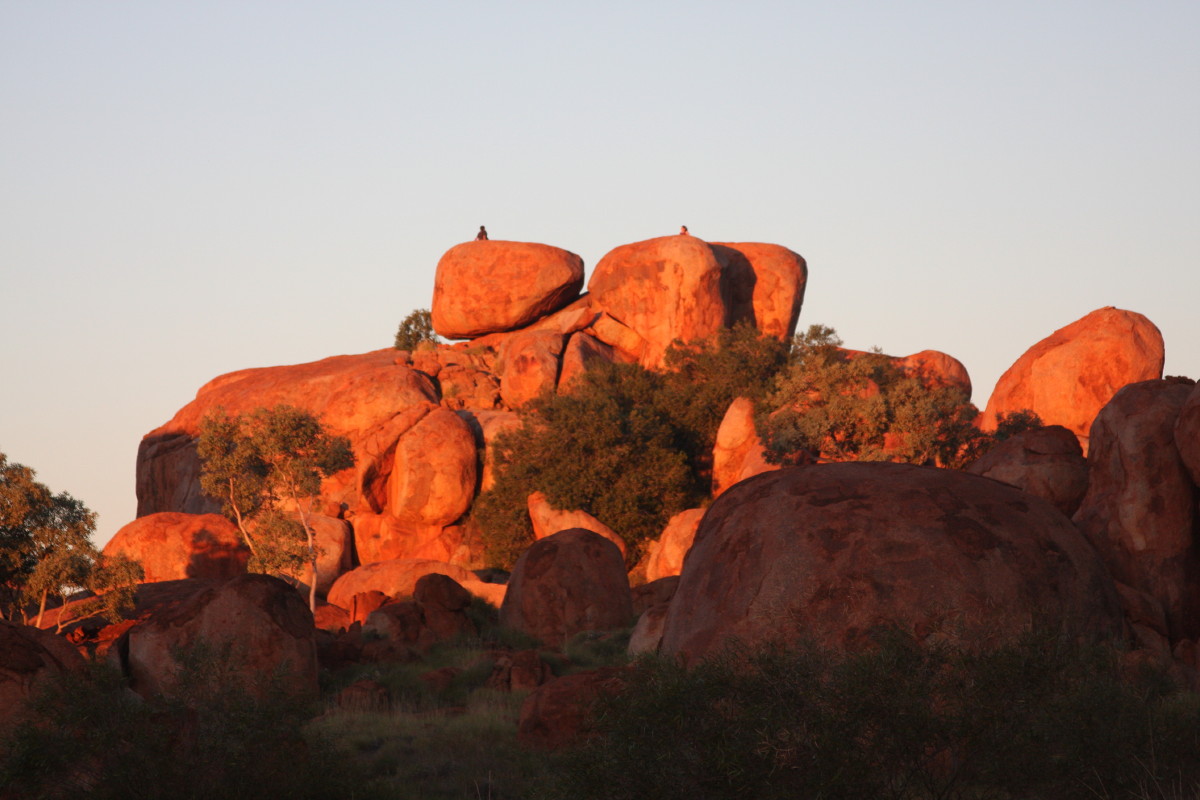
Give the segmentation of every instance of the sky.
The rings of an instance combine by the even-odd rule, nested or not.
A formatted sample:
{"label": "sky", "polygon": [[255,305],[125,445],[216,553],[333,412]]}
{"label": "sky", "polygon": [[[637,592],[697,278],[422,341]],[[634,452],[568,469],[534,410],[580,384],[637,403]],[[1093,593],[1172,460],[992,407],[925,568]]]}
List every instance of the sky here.
{"label": "sky", "polygon": [[588,270],[614,246],[676,232],[681,224],[705,240],[778,242],[808,259],[809,281],[800,323],[833,325],[850,348],[880,347],[893,355],[941,349],[966,364],[981,408],[1002,372],[1035,342],[1095,309],[1112,305],[1146,314],[1165,335],[1168,374],[1200,376],[1200,3],[1031,0],[872,2],[453,2],[114,2],[0,0],[0,452],[32,468],[53,491],[69,491],[98,513],[98,544],[136,516],[135,463],[140,437],[171,418],[211,378],[237,369],[295,363],[388,347],[402,318],[429,305],[439,256],[486,224],[493,239],[545,242],[580,254]]}

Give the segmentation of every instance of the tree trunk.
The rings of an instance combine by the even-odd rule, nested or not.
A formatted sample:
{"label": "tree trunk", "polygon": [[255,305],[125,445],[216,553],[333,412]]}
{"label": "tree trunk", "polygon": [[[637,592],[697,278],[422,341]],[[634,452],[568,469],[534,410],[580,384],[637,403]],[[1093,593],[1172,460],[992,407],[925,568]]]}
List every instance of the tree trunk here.
{"label": "tree trunk", "polygon": [[39,611],[35,623],[35,627],[39,628],[41,627],[48,596],[48,589],[44,589],[40,599]]}

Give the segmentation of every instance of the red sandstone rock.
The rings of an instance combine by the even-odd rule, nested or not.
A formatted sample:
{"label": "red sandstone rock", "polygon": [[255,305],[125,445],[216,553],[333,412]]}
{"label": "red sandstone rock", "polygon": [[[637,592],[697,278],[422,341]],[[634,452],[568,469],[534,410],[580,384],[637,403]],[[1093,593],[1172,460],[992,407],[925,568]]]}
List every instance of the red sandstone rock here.
{"label": "red sandstone rock", "polygon": [[625,363],[641,362],[648,349],[648,342],[633,329],[615,319],[609,313],[601,312],[584,331],[602,343],[612,347],[619,360]]}
{"label": "red sandstone rock", "polygon": [[565,341],[563,335],[548,331],[523,331],[510,335],[500,350],[498,364],[502,402],[510,409],[515,409],[544,393],[553,391],[557,384],[561,357]]}
{"label": "red sandstone rock", "polygon": [[353,621],[346,609],[326,603],[319,603],[313,613],[315,626],[318,630],[336,633],[349,627]]}
{"label": "red sandstone rock", "polygon": [[1191,477],[1193,484],[1200,486],[1200,384],[1195,384],[1192,389],[1179,414],[1175,429],[1175,443],[1181,458]]}
{"label": "red sandstone rock", "polygon": [[640,615],[651,606],[670,602],[678,588],[679,575],[669,575],[631,588],[634,615]]}
{"label": "red sandstone rock", "polygon": [[[138,517],[161,511],[204,513],[220,511],[220,504],[203,496],[199,486],[199,460],[195,452],[195,440],[201,419],[219,406],[232,415],[281,404],[293,405],[317,415],[332,434],[349,437],[361,470],[369,455],[365,451],[366,440],[378,436],[380,429],[415,406],[438,401],[430,378],[397,361],[397,350],[387,349],[359,355],[337,356],[305,364],[244,370],[220,376],[202,387],[194,400],[179,411],[169,422],[146,435],[139,447],[137,473]],[[353,468],[324,481],[322,497],[352,508],[358,506],[361,480]],[[395,440],[374,445],[385,448]],[[403,431],[392,431],[396,437]]]}
{"label": "red sandstone rock", "polygon": [[104,547],[103,552],[107,557],[122,555],[138,561],[144,570],[144,579],[146,583],[192,578],[207,580],[223,580],[245,572],[249,554],[240,532],[232,522],[217,514],[192,514],[172,512],[162,512],[139,518],[122,527]]}
{"label": "red sandstone rock", "polygon": [[594,532],[616,545],[624,559],[626,555],[626,545],[619,535],[590,514],[581,510],[559,511],[552,506],[543,492],[538,491],[528,495],[527,504],[535,539],[542,539],[562,531],[578,528]]}
{"label": "red sandstone rock", "polygon": [[399,559],[365,564],[341,576],[330,589],[328,602],[350,609],[353,596],[357,594],[374,590],[393,598],[411,597],[417,581],[421,576],[432,573],[439,573],[451,577],[472,593],[494,602],[498,594],[502,594],[505,587],[493,584],[485,584],[477,579],[475,575],[462,567],[442,562]]}
{"label": "red sandstone rock", "polygon": [[1174,430],[1177,417],[1193,388],[1189,385],[1156,380],[1131,384],[1118,391],[1098,415],[1091,429],[1092,450],[1088,457],[1089,479],[1087,494],[1073,520],[1098,549],[1116,579],[1155,598],[1165,609],[1172,638],[1200,636],[1200,560],[1195,547],[1196,491],[1174,445]]}
{"label": "red sandstone rock", "polygon": [[596,266],[588,285],[593,307],[604,311],[637,333],[647,344],[640,363],[649,368],[661,367],[665,350],[675,340],[689,341],[712,337],[725,324],[726,312],[721,290],[722,269],[712,249],[700,239],[690,236],[668,236],[618,247],[607,253]]}
{"label": "red sandstone rock", "polygon": [[1088,481],[1087,464],[1075,435],[1061,426],[1048,426],[1019,433],[995,446],[992,450],[966,468],[967,472],[1001,481],[1047,500],[1068,516],[1075,514],[1087,489]]}
{"label": "red sandstone rock", "polygon": [[639,655],[645,653],[655,653],[659,650],[670,605],[669,603],[659,603],[645,610],[639,617],[630,636],[627,652],[631,655]]}
{"label": "red sandstone rock", "polygon": [[565,250],[542,244],[505,241],[472,241],[455,246],[442,256],[437,268],[432,309],[432,325],[437,334],[450,339],[471,338],[494,332],[517,329],[559,309],[576,299],[583,284],[583,262],[578,256]]}
{"label": "red sandstone rock", "polygon": [[751,476],[780,468],[767,462],[765,458],[765,449],[757,432],[754,419],[754,403],[749,398],[737,397],[729,406],[718,429],[713,451],[712,484],[714,497],[719,495],[731,486]]}
{"label": "red sandstone rock", "polygon": [[965,397],[970,398],[973,391],[972,382],[964,365],[957,359],[943,352],[934,350],[925,350],[914,354],[894,359],[905,373],[920,378],[925,385],[935,387],[945,386],[957,388],[962,391]]}
{"label": "red sandstone rock", "polygon": [[1120,388],[1130,383],[1161,378],[1164,359],[1164,345],[1159,329],[1142,314],[1110,307],[1092,312],[1034,345],[1001,376],[978,423],[983,430],[995,429],[998,414],[1030,409],[1038,414],[1044,423],[1062,425],[1078,436],[1086,456],[1089,430],[1096,415]]}
{"label": "red sandstone rock", "polygon": [[425,525],[443,526],[454,522],[467,510],[474,495],[477,477],[475,441],[468,425],[454,412],[443,407],[432,411],[401,436],[396,446],[394,463],[389,486],[388,511],[400,520]]}
{"label": "red sandstone rock", "polygon": [[441,405],[452,410],[471,409],[495,409],[501,404],[500,384],[499,379],[491,373],[475,368],[455,365],[446,367],[440,371],[438,378],[442,396]]}
{"label": "red sandstone rock", "polygon": [[400,520],[388,514],[358,514],[351,517],[359,563],[365,564],[396,559],[415,560],[429,560],[460,564],[469,560],[464,541],[462,526],[426,525]]}
{"label": "red sandstone rock", "polygon": [[866,643],[873,628],[895,625],[921,637],[933,633],[1002,638],[1015,635],[1035,619],[1087,631],[1112,633],[1121,629],[1120,608],[1110,576],[1094,550],[1068,520],[1049,503],[998,482],[959,472],[899,464],[858,462],[797,467],[757,476],[724,493],[708,510],[687,558],[664,630],[662,652],[691,659],[719,650],[732,636],[749,645],[777,638],[807,638],[822,646],[853,649]]}
{"label": "red sandstone rock", "polygon": [[581,529],[572,529],[557,533],[534,543],[518,560],[509,580],[507,593],[500,611],[500,624],[529,634],[548,644],[559,645],[576,633],[589,630],[609,630],[627,625],[632,617],[631,595],[623,558],[614,544],[596,533]]}
{"label": "red sandstone rock", "polygon": [[85,660],[66,639],[36,628],[16,624],[0,619],[0,732],[4,731],[22,718],[29,698],[45,681],[67,672],[82,671],[85,667]]}
{"label": "red sandstone rock", "polygon": [[[326,594],[336,578],[351,568],[353,549],[353,543],[350,525],[346,521],[325,515],[315,514],[309,516],[309,523],[314,532],[314,538],[318,549],[317,568],[317,591],[322,594]],[[304,582],[311,582],[311,567],[306,566],[300,575],[294,576]]]}
{"label": "red sandstone rock", "polygon": [[759,243],[711,243],[712,249],[723,266],[723,282],[730,326],[742,320],[750,322],[763,334],[783,340],[793,337],[803,301],[807,278],[807,264],[801,256],[779,245]]}
{"label": "red sandstone rock", "polygon": [[356,593],[350,600],[349,619],[353,622],[365,623],[371,613],[392,602],[393,598],[377,590]]}
{"label": "red sandstone rock", "polygon": [[668,522],[658,540],[652,543],[648,549],[646,559],[646,581],[655,581],[662,578],[679,575],[683,565],[684,558],[691,547],[697,529],[705,513],[705,509],[688,509],[673,516]]}
{"label": "red sandstone rock", "polygon": [[175,693],[179,669],[177,653],[202,644],[213,649],[214,657],[232,659],[237,666],[228,674],[244,678],[247,691],[265,692],[271,679],[278,676],[287,690],[304,696],[317,693],[317,667],[313,617],[295,589],[279,579],[251,573],[195,592],[183,601],[159,610],[149,619],[131,628],[115,646],[134,690],[145,696]]}
{"label": "red sandstone rock", "polygon": [[560,394],[569,391],[572,383],[583,376],[595,364],[612,363],[619,359],[614,348],[581,331],[571,335],[563,352],[557,390]]}
{"label": "red sandstone rock", "polygon": [[574,743],[587,734],[586,720],[592,705],[602,693],[614,693],[622,688],[625,669],[609,667],[576,673],[557,678],[533,690],[522,704],[518,726],[518,740],[523,746],[549,750],[556,750]]}
{"label": "red sandstone rock", "polygon": [[480,482],[480,492],[486,491],[494,485],[495,480],[492,455],[492,451],[496,438],[504,432],[518,429],[522,423],[520,416],[515,412],[501,411],[467,410],[460,414],[470,427],[475,437],[477,448],[482,449],[484,454],[482,474]]}

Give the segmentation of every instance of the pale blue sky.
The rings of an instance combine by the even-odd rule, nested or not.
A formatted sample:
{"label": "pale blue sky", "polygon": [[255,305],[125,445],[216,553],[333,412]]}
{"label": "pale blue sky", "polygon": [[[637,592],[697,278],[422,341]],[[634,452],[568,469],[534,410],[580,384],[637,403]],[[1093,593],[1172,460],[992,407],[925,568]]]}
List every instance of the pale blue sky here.
{"label": "pale blue sky", "polygon": [[1001,372],[1034,342],[1094,309],[1113,304],[1149,315],[1167,338],[1167,373],[1200,377],[1200,7],[1196,2],[641,2],[575,3],[79,2],[0,0],[0,451],[35,468],[50,488],[73,492],[101,514],[97,540],[105,541],[135,514],[134,463],[140,436],[166,421],[211,377],[239,368],[300,362],[388,346],[401,318],[429,304],[439,255],[486,223],[493,237],[545,242],[579,252],[589,268],[613,246],[689,228],[704,239],[780,242],[808,258],[811,278],[801,322],[834,325],[849,345],[905,354],[928,348],[946,350],[967,364],[982,406]]}

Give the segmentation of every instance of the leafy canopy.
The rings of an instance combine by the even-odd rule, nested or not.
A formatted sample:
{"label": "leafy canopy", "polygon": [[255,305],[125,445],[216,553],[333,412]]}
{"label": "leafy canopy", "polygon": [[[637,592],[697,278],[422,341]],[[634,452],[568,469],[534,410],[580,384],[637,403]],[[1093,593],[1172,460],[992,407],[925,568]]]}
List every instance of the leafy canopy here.
{"label": "leafy canopy", "polygon": [[394,344],[395,349],[411,351],[417,350],[425,343],[436,343],[438,338],[434,332],[432,324],[431,312],[427,309],[417,309],[408,315],[400,324],[395,337]]}

